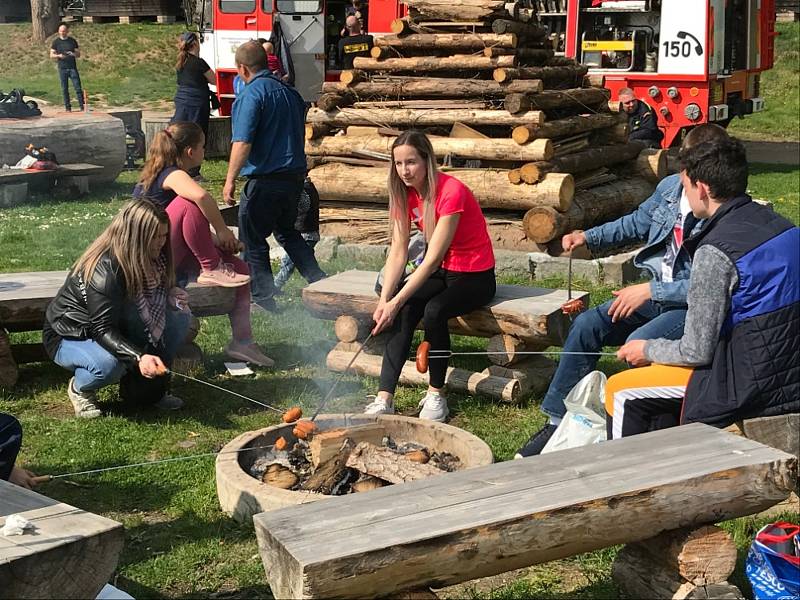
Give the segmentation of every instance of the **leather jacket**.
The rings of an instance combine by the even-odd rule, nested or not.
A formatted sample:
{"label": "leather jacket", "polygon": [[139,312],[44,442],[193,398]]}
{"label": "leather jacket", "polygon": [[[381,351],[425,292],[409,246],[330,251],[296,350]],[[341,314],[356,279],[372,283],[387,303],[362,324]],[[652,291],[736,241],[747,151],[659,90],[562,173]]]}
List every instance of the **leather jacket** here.
{"label": "leather jacket", "polygon": [[43,334],[43,342],[50,357],[54,357],[63,338],[78,340],[92,339],[117,358],[127,363],[137,363],[144,352],[125,338],[120,329],[121,318],[124,310],[134,308],[127,294],[124,273],[115,258],[107,252],[98,262],[90,282],[84,286],[80,276],[73,272],[69,273],[64,284],[47,308]]}

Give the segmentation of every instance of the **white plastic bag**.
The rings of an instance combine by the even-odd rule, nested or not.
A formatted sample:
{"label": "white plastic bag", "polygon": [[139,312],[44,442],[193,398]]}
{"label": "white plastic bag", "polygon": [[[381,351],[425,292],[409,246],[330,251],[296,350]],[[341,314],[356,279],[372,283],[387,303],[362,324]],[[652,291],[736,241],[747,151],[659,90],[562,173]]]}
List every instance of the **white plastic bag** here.
{"label": "white plastic bag", "polygon": [[567,411],[559,426],[542,451],[542,454],[601,442],[606,440],[606,426],[604,405],[606,378],[605,374],[599,371],[593,371],[580,380],[569,393],[564,401]]}

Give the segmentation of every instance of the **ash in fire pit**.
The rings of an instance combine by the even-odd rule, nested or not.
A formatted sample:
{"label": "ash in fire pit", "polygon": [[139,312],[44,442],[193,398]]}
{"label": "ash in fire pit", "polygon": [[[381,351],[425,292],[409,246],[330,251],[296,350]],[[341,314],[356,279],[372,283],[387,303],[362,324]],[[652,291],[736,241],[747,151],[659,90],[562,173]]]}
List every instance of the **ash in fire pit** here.
{"label": "ash in fire pit", "polygon": [[385,433],[382,427],[374,424],[343,429],[337,429],[318,433],[310,441],[296,440],[287,451],[269,450],[256,458],[249,469],[250,475],[270,485],[284,489],[310,491],[330,495],[338,495],[366,491],[387,485],[420,479],[457,470],[462,466],[459,458],[448,452],[438,452],[414,441],[397,442]]}

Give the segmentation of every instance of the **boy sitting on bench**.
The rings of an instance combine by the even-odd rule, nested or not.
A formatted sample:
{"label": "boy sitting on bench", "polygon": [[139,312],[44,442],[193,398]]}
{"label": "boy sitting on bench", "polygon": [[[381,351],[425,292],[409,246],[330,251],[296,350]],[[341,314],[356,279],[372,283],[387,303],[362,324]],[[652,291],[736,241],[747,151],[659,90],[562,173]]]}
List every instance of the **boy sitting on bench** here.
{"label": "boy sitting on bench", "polygon": [[678,340],[658,339],[630,341],[620,348],[617,356],[634,366],[653,365],[613,375],[605,388],[610,440],[685,423],[698,422],[724,427],[744,418],[800,412],[800,252],[800,230],[783,217],[752,201],[746,193],[748,168],[744,147],[737,139],[707,142],[681,151],[681,180],[695,218],[708,219],[704,228],[684,242],[693,259],[687,298],[688,307],[683,336]]}

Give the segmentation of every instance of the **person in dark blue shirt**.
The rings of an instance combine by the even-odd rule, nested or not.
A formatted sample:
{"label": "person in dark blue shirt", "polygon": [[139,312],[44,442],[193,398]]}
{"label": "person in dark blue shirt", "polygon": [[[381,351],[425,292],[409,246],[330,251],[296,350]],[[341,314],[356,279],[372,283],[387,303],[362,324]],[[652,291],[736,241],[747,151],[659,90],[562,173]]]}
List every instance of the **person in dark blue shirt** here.
{"label": "person in dark blue shirt", "polygon": [[246,85],[232,106],[232,145],[228,171],[222,195],[228,205],[235,205],[236,178],[241,174],[248,179],[240,195],[239,220],[239,236],[245,247],[244,257],[250,268],[253,303],[271,312],[278,310],[274,298],[276,291],[270,263],[269,246],[266,240],[273,232],[303,277],[311,283],[327,276],[320,268],[312,251],[295,228],[299,202],[306,173],[304,138],[305,103],[298,92],[271,74],[267,68],[267,57],[259,43],[252,40],[238,47],[235,57],[238,73]]}

